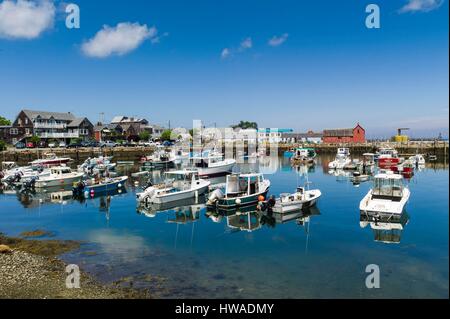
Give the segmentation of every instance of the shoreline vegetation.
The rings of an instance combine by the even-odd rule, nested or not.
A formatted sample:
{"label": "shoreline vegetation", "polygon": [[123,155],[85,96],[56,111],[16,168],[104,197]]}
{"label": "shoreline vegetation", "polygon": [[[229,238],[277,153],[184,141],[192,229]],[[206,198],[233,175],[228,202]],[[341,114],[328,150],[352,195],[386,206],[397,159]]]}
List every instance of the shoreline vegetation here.
{"label": "shoreline vegetation", "polygon": [[66,284],[66,279],[69,274],[65,272],[67,264],[60,259],[59,255],[80,249],[81,242],[66,240],[42,239],[48,237],[53,237],[52,233],[42,230],[36,230],[29,232],[24,232],[18,237],[8,237],[0,232],[0,299],[145,299],[152,298],[148,290],[101,284],[90,275],[80,270],[80,289],[67,289]]}

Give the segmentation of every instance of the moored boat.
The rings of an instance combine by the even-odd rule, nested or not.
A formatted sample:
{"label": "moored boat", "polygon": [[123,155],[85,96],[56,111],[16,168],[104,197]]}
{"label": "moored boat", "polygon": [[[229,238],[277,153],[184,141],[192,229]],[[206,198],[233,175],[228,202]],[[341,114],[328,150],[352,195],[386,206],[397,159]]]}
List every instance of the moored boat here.
{"label": "moored boat", "polygon": [[112,191],[124,188],[125,184],[128,179],[127,176],[119,176],[121,177],[105,178],[95,179],[95,178],[84,181],[77,183],[73,189],[73,195],[77,196],[86,195],[84,196],[92,195],[100,193]]}
{"label": "moored boat", "polygon": [[317,156],[315,149],[311,148],[297,148],[294,153],[293,157],[291,158],[291,162],[294,164],[314,164],[315,160]]}
{"label": "moored boat", "polygon": [[233,169],[236,164],[236,159],[224,159],[222,155],[216,154],[210,154],[207,156],[197,156],[191,157],[191,163],[192,167],[198,171],[200,177],[205,176],[214,176],[223,175],[231,173]]}
{"label": "moored boat", "polygon": [[373,187],[363,199],[360,203],[360,211],[367,214],[392,215],[400,215],[402,214],[410,196],[410,192],[408,188],[404,187],[403,182],[403,178],[402,176],[389,171],[379,174],[374,177],[374,183]]}
{"label": "moored boat", "polygon": [[270,187],[270,181],[264,178],[263,174],[257,173],[253,173],[249,174],[234,174],[227,176],[226,184],[224,192],[222,190],[218,189],[213,192],[209,198],[207,205],[221,208],[231,208],[255,204],[261,201],[264,201]]}
{"label": "moored boat", "polygon": [[301,209],[314,206],[322,195],[320,190],[316,189],[312,190],[307,190],[302,187],[298,187],[295,193],[291,194],[281,194],[279,198],[275,200],[275,204],[270,208],[273,212],[278,213],[289,213],[289,212],[301,210]]}
{"label": "moored boat", "polygon": [[64,164],[67,164],[72,161],[72,159],[67,157],[59,157],[57,156],[53,153],[45,153],[42,159],[38,159],[29,163],[32,166],[38,166],[49,167],[60,166]]}
{"label": "moored boat", "polygon": [[328,166],[331,169],[344,169],[345,166],[351,164],[350,154],[350,150],[347,148],[338,148],[336,156],[334,161],[330,162]]}
{"label": "moored boat", "polygon": [[73,172],[69,167],[63,166],[56,167],[52,167],[50,170],[50,174],[46,176],[39,176],[35,181],[35,188],[41,188],[59,186],[73,185],[75,183],[80,182],[84,174],[79,172]]}
{"label": "moored boat", "polygon": [[177,171],[165,172],[166,178],[165,183],[157,185],[149,184],[147,188],[141,193],[136,194],[139,202],[149,204],[160,204],[193,198],[196,198],[207,192],[210,184],[210,182],[199,178],[198,172],[194,170],[181,170]]}

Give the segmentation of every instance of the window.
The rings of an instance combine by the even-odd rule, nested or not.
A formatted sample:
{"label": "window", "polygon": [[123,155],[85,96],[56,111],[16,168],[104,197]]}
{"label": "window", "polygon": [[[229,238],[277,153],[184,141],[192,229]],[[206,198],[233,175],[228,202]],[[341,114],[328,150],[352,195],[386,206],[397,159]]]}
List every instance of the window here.
{"label": "window", "polygon": [[10,130],[10,134],[13,135],[18,135],[18,129],[16,128],[11,128]]}
{"label": "window", "polygon": [[27,127],[25,131],[26,135],[30,135],[31,133],[30,129],[28,128]]}

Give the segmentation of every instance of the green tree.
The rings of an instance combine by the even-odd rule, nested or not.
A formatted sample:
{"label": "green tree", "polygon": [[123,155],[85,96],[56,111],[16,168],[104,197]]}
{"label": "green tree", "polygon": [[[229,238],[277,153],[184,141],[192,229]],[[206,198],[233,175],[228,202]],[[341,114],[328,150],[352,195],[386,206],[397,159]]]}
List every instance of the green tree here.
{"label": "green tree", "polygon": [[171,136],[172,132],[171,130],[166,130],[162,132],[161,136],[161,140],[164,141],[169,141],[171,140]]}
{"label": "green tree", "polygon": [[11,121],[1,116],[0,117],[0,126],[6,126],[11,125]]}
{"label": "green tree", "polygon": [[35,135],[33,136],[28,140],[36,146],[38,145],[41,139],[37,136]]}
{"label": "green tree", "polygon": [[234,129],[238,128],[245,129],[258,129],[258,124],[256,122],[242,121],[242,119],[239,123],[239,124],[231,126]]}
{"label": "green tree", "polygon": [[139,139],[143,141],[149,141],[149,140],[151,136],[149,132],[147,131],[142,131],[139,135]]}
{"label": "green tree", "polygon": [[6,150],[6,143],[2,140],[0,138],[0,151],[2,151]]}

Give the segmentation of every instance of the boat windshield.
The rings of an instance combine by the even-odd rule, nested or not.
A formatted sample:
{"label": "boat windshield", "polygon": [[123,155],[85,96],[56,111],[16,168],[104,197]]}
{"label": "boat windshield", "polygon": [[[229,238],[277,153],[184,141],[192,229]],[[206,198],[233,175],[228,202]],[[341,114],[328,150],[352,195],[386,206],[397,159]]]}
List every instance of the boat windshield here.
{"label": "boat windshield", "polygon": [[250,195],[255,194],[259,192],[259,176],[247,176],[243,177],[235,176],[229,176],[227,183],[227,195],[232,195],[246,194]]}
{"label": "boat windshield", "polygon": [[398,178],[375,178],[373,191],[373,195],[377,196],[390,197],[402,197],[403,193],[403,187],[402,180]]}

